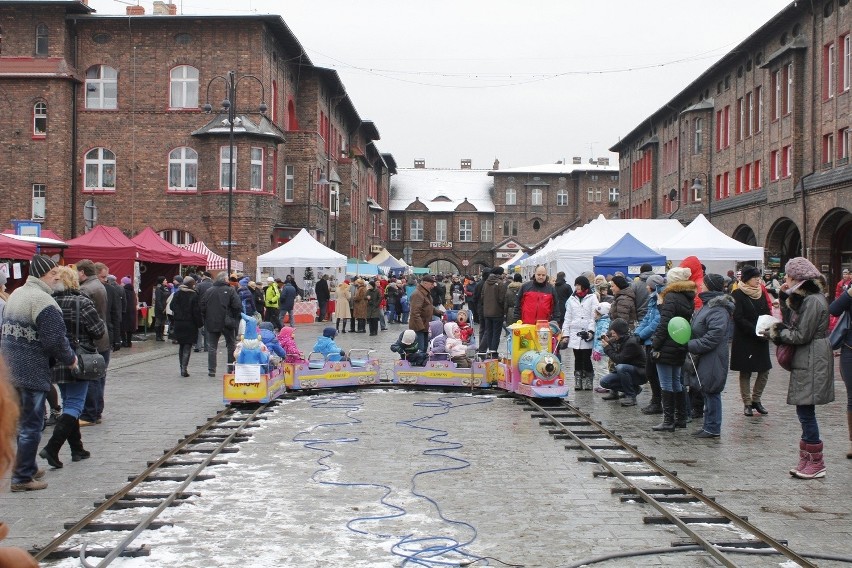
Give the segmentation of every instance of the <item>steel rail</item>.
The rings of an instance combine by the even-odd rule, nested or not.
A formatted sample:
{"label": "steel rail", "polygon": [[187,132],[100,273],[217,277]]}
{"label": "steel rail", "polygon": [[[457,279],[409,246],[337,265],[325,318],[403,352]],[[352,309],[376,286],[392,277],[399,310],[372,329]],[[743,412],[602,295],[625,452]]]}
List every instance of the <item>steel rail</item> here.
{"label": "steel rail", "polygon": [[[601,431],[601,433],[641,460],[647,466],[664,477],[671,483],[694,497],[738,527],[754,535],[780,553],[799,565],[808,568],[817,568],[815,565],[763,531],[697,490],[651,458],[628,443],[622,438],[601,424],[591,416],[565,401],[559,409],[568,409]],[[662,504],[623,474],[605,458],[559,421],[548,409],[529,399],[527,403],[549,418],[557,428],[569,436],[614,476],[634,491],[644,500],[685,533],[707,552],[724,565],[732,568],[738,566],[712,543],[708,541],[694,531],[678,517],[672,513]]]}

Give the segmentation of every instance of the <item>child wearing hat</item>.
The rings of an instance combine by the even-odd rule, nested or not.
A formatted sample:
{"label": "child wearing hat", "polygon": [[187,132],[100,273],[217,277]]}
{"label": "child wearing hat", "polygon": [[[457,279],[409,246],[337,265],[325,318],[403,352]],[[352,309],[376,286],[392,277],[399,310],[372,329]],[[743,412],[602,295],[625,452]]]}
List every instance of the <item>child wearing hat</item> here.
{"label": "child wearing hat", "polygon": [[337,335],[337,331],[333,326],[324,328],[322,336],[319,337],[313,347],[313,352],[322,353],[325,357],[327,361],[338,361],[345,360],[345,351],[335,343],[334,339]]}
{"label": "child wearing hat", "polygon": [[[602,302],[595,308],[594,315],[596,323],[595,336],[592,352],[593,369],[598,377],[602,377],[609,372],[609,363],[608,359],[604,354],[604,347],[602,343],[601,338],[608,333],[611,321],[610,314],[611,304],[608,302]],[[610,391],[600,386],[594,388],[595,392],[605,393]]]}
{"label": "child wearing hat", "polygon": [[419,345],[417,341],[416,334],[414,330],[409,329],[401,332],[396,342],[391,345],[391,351],[398,353],[401,359],[406,360],[413,366],[424,366],[427,359],[427,354],[419,350]]}
{"label": "child wearing hat", "polygon": [[278,334],[278,341],[279,343],[286,353],[286,355],[284,359],[286,363],[296,363],[304,361],[304,357],[299,350],[295,340],[295,328],[286,326],[281,328],[280,332]]}

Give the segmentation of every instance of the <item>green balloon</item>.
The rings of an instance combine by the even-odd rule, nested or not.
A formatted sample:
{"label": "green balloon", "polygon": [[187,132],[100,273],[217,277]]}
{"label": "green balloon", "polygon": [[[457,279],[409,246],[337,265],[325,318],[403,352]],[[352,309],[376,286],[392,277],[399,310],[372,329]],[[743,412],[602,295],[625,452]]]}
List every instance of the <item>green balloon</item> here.
{"label": "green balloon", "polygon": [[671,319],[668,324],[668,332],[671,338],[676,342],[680,344],[686,344],[691,337],[691,327],[689,322],[683,317],[678,316]]}

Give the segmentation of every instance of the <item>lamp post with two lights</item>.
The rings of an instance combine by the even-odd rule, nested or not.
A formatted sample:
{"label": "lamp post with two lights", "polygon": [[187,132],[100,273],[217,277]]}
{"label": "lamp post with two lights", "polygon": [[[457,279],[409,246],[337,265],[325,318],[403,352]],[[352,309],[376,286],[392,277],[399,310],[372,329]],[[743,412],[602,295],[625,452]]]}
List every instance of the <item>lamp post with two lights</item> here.
{"label": "lamp post with two lights", "polygon": [[707,219],[712,223],[712,194],[710,186],[710,180],[709,175],[703,172],[699,172],[694,175],[699,177],[694,177],[691,189],[695,192],[703,192],[705,188],[701,180],[702,175],[707,187],[705,193],[707,197],[708,209]]}

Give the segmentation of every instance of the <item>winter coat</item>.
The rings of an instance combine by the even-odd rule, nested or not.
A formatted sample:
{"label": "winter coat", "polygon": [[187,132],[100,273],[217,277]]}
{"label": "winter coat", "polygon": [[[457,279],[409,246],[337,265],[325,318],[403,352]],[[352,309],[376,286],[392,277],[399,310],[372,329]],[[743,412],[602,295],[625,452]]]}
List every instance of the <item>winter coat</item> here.
{"label": "winter coat", "polygon": [[440,321],[432,320],[429,324],[429,349],[431,353],[446,353],[446,337],[444,334],[444,326]]}
{"label": "winter coat", "polygon": [[604,352],[604,347],[600,338],[609,331],[611,321],[610,316],[606,315],[598,318],[595,325],[593,345],[593,351],[603,354]]}
{"label": "winter coat", "polygon": [[699,259],[695,256],[688,256],[678,265],[681,267],[689,268],[691,272],[690,280],[696,285],[694,301],[694,311],[700,309],[702,306],[702,301],[699,294],[703,291],[703,284],[704,272]]}
{"label": "winter coat", "polygon": [[328,361],[339,361],[345,355],[345,351],[338,346],[334,341],[334,339],[324,336],[320,336],[314,345],[313,352],[322,353]]}
{"label": "winter coat", "polygon": [[613,364],[624,364],[631,365],[637,368],[640,375],[644,375],[646,358],[644,349],[639,343],[633,335],[626,335],[613,342],[604,345],[604,354],[611,360]]}
{"label": "winter coat", "polygon": [[554,313],[554,319],[558,322],[560,326],[564,323],[564,317],[565,313],[564,306],[573,293],[573,288],[564,280],[566,279],[559,277],[555,282],[554,287],[556,294],[556,307],[560,310],[558,314]]}
{"label": "winter coat", "polygon": [[134,333],[137,329],[138,325],[137,306],[138,302],[137,297],[132,284],[127,284],[123,286],[123,292],[125,296],[125,312],[122,317],[121,330],[124,333]]}
{"label": "winter coat", "polygon": [[226,282],[216,281],[200,300],[200,309],[205,328],[208,332],[221,333],[224,329],[224,322],[226,313],[239,322],[241,310],[241,304],[237,291]]}
{"label": "winter coat", "polygon": [[285,362],[290,363],[302,362],[304,358],[299,350],[293,335],[295,329],[286,325],[280,331],[277,338],[279,343],[286,353]]}
{"label": "winter coat", "polygon": [[634,332],[645,345],[651,345],[653,336],[659,324],[660,316],[658,304],[659,294],[656,292],[649,294],[648,300],[646,304],[646,311],[645,315],[637,326]]}
{"label": "winter coat", "polygon": [[638,278],[631,284],[631,289],[633,290],[634,294],[636,310],[636,319],[641,320],[646,313],[648,300],[650,295],[647,284],[647,279],[654,273],[651,271],[647,271],[639,274]]}
{"label": "winter coat", "polygon": [[515,309],[517,305],[519,293],[522,286],[522,282],[511,281],[506,288],[505,303],[505,324],[510,325],[516,322],[514,319]]}
{"label": "winter coat", "polygon": [[[568,339],[568,347],[574,349],[593,349],[593,336],[596,326],[594,315],[598,302],[597,297],[589,291],[583,298],[579,297],[576,292],[566,301],[565,314],[562,332],[563,339]],[[585,341],[576,334],[585,331],[591,332],[589,341]]]}
{"label": "winter coat", "polygon": [[121,342],[121,324],[125,309],[124,304],[125,300],[124,291],[120,286],[112,283],[108,283],[104,285],[107,294],[108,304],[108,315],[107,328],[111,346]]}
{"label": "winter coat", "polygon": [[246,286],[239,286],[238,293],[241,301],[243,313],[250,316],[255,315],[256,309],[253,292]]}
{"label": "winter coat", "polygon": [[669,321],[675,317],[682,317],[690,322],[694,312],[696,285],[690,280],[674,282],[666,286],[659,295],[658,304],[660,319],[651,341],[652,350],[661,353],[654,363],[681,367],[686,359],[687,347],[676,342],[669,336],[668,327]]}
{"label": "winter coat", "polygon": [[[53,294],[54,299],[60,307],[66,330],[66,335],[73,349],[77,329],[78,311],[79,313],[79,342],[90,349],[94,349],[96,340],[102,337],[108,331],[105,323],[98,314],[92,301],[87,297],[75,290],[67,290]],[[55,383],[67,383],[76,381],[67,365],[56,364],[51,369],[51,380]]]}
{"label": "winter coat", "polygon": [[483,310],[482,315],[488,318],[504,318],[506,301],[506,287],[498,275],[490,274],[483,287],[481,293]]}
{"label": "winter coat", "polygon": [[[852,312],[852,297],[847,292],[843,292],[836,297],[829,307],[829,311],[830,315],[838,317],[845,311],[849,311]],[[852,326],[849,327],[844,342],[844,346],[840,349],[852,349]],[[847,317],[852,316],[851,312]]]}
{"label": "winter coat", "polygon": [[[692,337],[686,344],[688,352],[693,355],[693,362],[698,354],[696,364],[698,381],[700,385],[699,390],[704,393],[713,394],[722,392],[726,384],[729,362],[729,342],[734,332],[734,323],[733,316],[735,309],[734,299],[729,294],[708,291],[701,293],[702,309],[697,312],[691,323]],[[692,365],[688,360],[685,365]]]}
{"label": "winter coat", "polygon": [[350,306],[350,292],[351,288],[350,284],[342,283],[337,286],[335,306],[335,318],[348,319],[352,317],[352,312]]}
{"label": "winter coat", "polygon": [[298,295],[295,285],[291,282],[287,282],[281,290],[279,302],[281,312],[292,311],[294,308],[296,296]]}
{"label": "winter coat", "polygon": [[454,322],[449,322],[444,325],[445,348],[451,359],[455,357],[458,357],[466,355],[466,348],[464,344],[461,340],[458,325]]}
{"label": "winter coat", "polygon": [[378,319],[382,317],[381,312],[381,308],[382,294],[378,287],[373,287],[368,285],[366,288],[367,319]]}
{"label": "winter coat", "polygon": [[362,281],[356,281],[353,303],[353,317],[357,319],[366,319],[368,316],[367,295],[366,284]]}
{"label": "winter coat", "polygon": [[[107,291],[104,285],[95,277],[88,277],[86,280],[80,283],[80,292],[91,299],[100,317],[108,326],[109,318]],[[111,349],[110,335],[106,334],[95,342],[95,346],[98,351],[102,353]]]}
{"label": "winter coat", "polygon": [[[256,285],[255,288],[249,287],[253,297],[255,309],[257,313],[263,316],[265,311],[265,301],[263,289],[259,286]],[[196,290],[199,296],[199,298],[203,297],[203,293],[200,284],[196,286]]]}
{"label": "winter coat", "polygon": [[285,359],[287,354],[286,350],[282,347],[274,331],[266,329],[261,329],[259,332],[259,336],[264,345],[266,346],[270,353],[278,356],[282,359]]}
{"label": "winter coat", "polygon": [[610,318],[613,320],[619,318],[623,319],[632,327],[635,323],[637,318],[635,293],[631,286],[615,294],[610,311]]}
{"label": "winter coat", "polygon": [[821,286],[813,281],[806,281],[801,287],[785,298],[786,294],[782,291],[781,296],[793,313],[790,327],[778,325],[771,327],[771,338],[777,343],[793,344],[797,346],[793,358],[787,400],[789,405],[820,405],[834,401],[834,356],[827,336],[828,320],[828,305]]}
{"label": "winter coat", "polygon": [[199,304],[198,296],[195,290],[186,286],[181,285],[171,302],[171,308],[173,312],[174,332],[175,338],[180,345],[192,344],[196,343],[198,336],[198,330],[203,324]]}
{"label": "winter coat", "polygon": [[427,332],[429,329],[429,323],[436,312],[431,300],[430,291],[420,283],[412,295],[410,302],[409,329],[419,332]]}
{"label": "winter coat", "polygon": [[772,368],[769,351],[769,343],[765,338],[759,337],[754,333],[758,316],[771,314],[766,298],[762,295],[754,301],[741,290],[737,289],[731,295],[735,303],[735,308],[733,314],[734,327],[730,358],[730,369],[734,371],[755,372],[767,371]]}
{"label": "winter coat", "polygon": [[542,284],[532,280],[523,284],[519,292],[514,314],[513,322],[521,320],[526,324],[535,324],[540,320],[550,321],[555,319],[562,313],[563,308],[557,305],[558,301],[555,288],[547,281]]}
{"label": "winter coat", "polygon": [[281,291],[275,282],[273,282],[264,287],[264,307],[275,309],[279,308],[281,296]]}
{"label": "winter coat", "polygon": [[154,314],[158,324],[165,321],[166,316],[165,311],[166,301],[170,295],[168,288],[159,283],[154,290]]}
{"label": "winter coat", "polygon": [[399,334],[397,341],[390,346],[391,351],[398,353],[401,359],[408,359],[418,354],[419,350],[419,345],[417,341],[415,341],[410,344],[406,344],[402,343],[403,336],[405,332],[404,331]]}
{"label": "winter coat", "polygon": [[315,292],[316,298],[318,302],[327,302],[330,298],[330,291],[328,283],[328,280],[324,278],[320,278],[317,282],[315,286]]}

